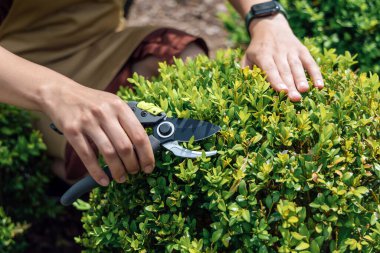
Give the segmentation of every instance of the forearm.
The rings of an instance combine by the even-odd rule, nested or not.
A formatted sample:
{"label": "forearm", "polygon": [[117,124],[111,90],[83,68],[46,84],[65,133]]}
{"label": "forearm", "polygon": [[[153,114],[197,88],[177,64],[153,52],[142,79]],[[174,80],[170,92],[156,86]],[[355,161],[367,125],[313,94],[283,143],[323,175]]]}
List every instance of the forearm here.
{"label": "forearm", "polygon": [[99,166],[96,155],[90,143],[94,143],[111,170],[112,176],[118,182],[125,182],[127,172],[136,174],[140,169],[147,173],[151,173],[154,167],[154,155],[146,132],[132,111],[124,101],[114,94],[86,87],[56,72],[23,59],[11,53],[0,47],[0,102],[11,104],[33,110],[43,111],[63,133],[65,137],[82,160],[92,177],[101,185],[106,186],[109,182],[109,178]]}
{"label": "forearm", "polygon": [[46,98],[47,98],[46,94],[52,91],[55,87],[58,89],[60,85],[67,84],[74,84],[76,83],[60,74],[42,66],[28,61],[11,53],[0,46],[0,102],[14,105],[32,110],[43,111],[45,103],[47,103]]}
{"label": "forearm", "polygon": [[252,5],[261,3],[265,2],[269,2],[271,0],[229,0],[229,1],[232,5],[239,13],[243,18],[245,17]]}

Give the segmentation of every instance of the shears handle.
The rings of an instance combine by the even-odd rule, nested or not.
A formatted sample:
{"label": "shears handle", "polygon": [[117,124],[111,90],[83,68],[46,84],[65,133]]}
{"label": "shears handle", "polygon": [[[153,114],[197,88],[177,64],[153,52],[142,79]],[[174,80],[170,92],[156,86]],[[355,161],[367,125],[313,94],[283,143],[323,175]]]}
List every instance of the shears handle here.
{"label": "shears handle", "polygon": [[[86,193],[90,192],[93,188],[100,186],[91,176],[88,175],[70,187],[62,196],[60,200],[61,204],[65,206],[69,206],[79,198]],[[160,150],[161,146],[160,145],[161,143],[154,136],[150,135],[149,138],[152,148],[154,153],[156,153]],[[110,179],[112,179],[112,176],[108,166],[104,166],[103,170],[107,174]]]}

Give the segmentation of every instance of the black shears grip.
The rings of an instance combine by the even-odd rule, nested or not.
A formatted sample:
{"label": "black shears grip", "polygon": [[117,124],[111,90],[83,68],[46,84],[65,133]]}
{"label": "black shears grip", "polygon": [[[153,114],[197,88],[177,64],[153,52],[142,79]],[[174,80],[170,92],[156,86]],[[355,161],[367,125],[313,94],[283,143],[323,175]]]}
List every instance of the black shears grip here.
{"label": "black shears grip", "polygon": [[[70,205],[83,195],[99,185],[91,176],[87,176],[82,179],[73,185],[64,193],[60,199],[61,204],[65,206],[69,206]],[[109,178],[113,178],[107,165],[103,169],[106,174],[107,174]]]}
{"label": "black shears grip", "polygon": [[[69,206],[70,205],[83,195],[88,192],[89,192],[94,188],[100,186],[92,177],[88,175],[70,187],[62,196],[60,200],[61,204],[65,206]],[[160,149],[160,141],[156,139],[153,135],[149,135],[149,139],[154,153],[157,153]],[[111,181],[112,179],[112,175],[107,165],[103,169],[110,179]]]}

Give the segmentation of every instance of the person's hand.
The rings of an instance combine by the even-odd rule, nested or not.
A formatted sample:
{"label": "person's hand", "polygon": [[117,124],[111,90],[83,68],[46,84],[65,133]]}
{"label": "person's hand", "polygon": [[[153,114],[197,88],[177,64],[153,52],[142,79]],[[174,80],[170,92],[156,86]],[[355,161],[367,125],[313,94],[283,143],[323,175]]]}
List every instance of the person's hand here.
{"label": "person's hand", "polygon": [[324,86],[322,76],[318,66],[306,47],[295,37],[285,17],[281,14],[277,14],[273,16],[255,19],[250,24],[249,30],[252,38],[250,43],[242,60],[242,67],[256,65],[266,72],[267,78],[274,90],[287,92],[290,101],[301,101],[301,92],[306,92],[309,88],[305,73],[305,69],[310,76],[314,86],[321,89]]}
{"label": "person's hand", "polygon": [[[45,106],[44,111],[53,121],[56,126],[61,130],[68,141],[73,147],[85,165],[89,173],[97,183],[104,186],[108,185],[109,180],[98,164],[97,158],[89,143],[91,142],[95,144],[104,158],[111,171],[113,177],[117,182],[121,183],[126,180],[126,173],[134,174],[141,170],[147,173],[152,173],[154,166],[154,155],[147,135],[144,129],[127,104],[115,95],[110,93],[88,88],[75,83],[70,80],[68,85],[67,83],[60,85],[60,88],[48,88],[43,91],[44,103]],[[52,87],[57,87],[57,85],[52,85]]]}

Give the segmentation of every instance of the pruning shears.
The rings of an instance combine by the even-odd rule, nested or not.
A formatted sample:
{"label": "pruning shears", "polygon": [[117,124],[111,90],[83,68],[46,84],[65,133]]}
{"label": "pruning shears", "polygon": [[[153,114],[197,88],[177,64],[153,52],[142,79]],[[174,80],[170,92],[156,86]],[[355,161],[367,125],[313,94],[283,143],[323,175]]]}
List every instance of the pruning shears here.
{"label": "pruning shears", "polygon": [[[170,151],[177,157],[190,158],[196,158],[202,156],[203,152],[195,151],[184,148],[178,144],[180,142],[187,142],[193,137],[195,142],[209,137],[220,131],[220,127],[208,122],[204,121],[187,118],[182,119],[171,117],[167,117],[163,110],[152,103],[131,101],[127,103],[144,128],[151,127],[154,132],[148,136],[154,153],[156,153],[163,148]],[[70,187],[63,195],[60,200],[61,204],[66,206],[70,205],[81,196],[99,185],[90,175],[85,177]],[[217,151],[209,151],[204,152],[206,156],[212,156],[218,153]],[[106,165],[103,169],[110,178],[112,178],[109,168]],[[53,123],[49,126],[57,132],[63,134],[55,126]]]}

